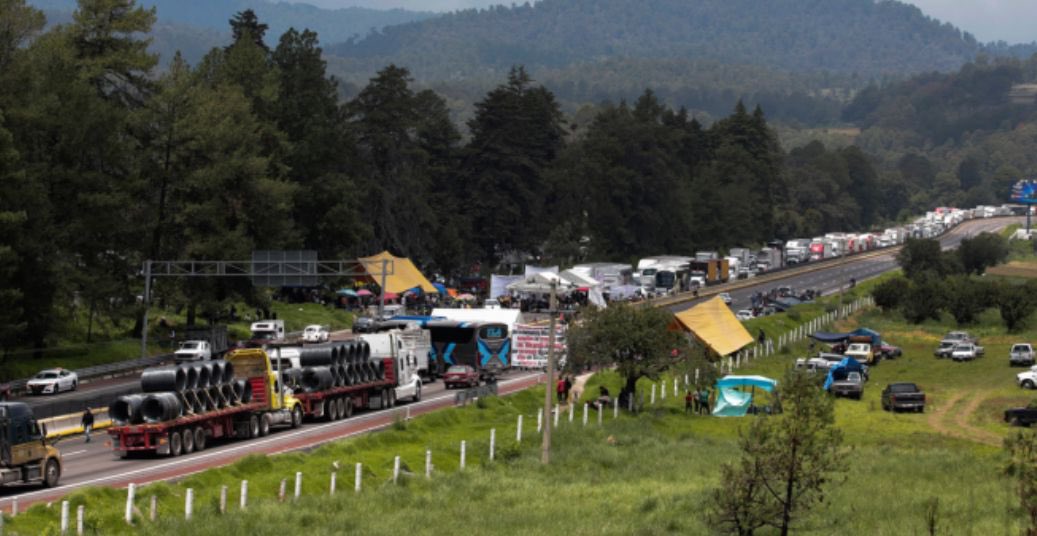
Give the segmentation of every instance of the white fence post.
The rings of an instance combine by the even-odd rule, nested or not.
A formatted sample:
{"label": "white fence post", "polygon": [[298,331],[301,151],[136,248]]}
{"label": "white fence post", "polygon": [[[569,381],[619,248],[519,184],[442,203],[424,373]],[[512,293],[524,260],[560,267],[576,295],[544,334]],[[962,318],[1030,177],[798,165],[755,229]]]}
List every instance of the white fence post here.
{"label": "white fence post", "polygon": [[219,509],[220,514],[226,514],[227,497],[228,486],[222,485],[220,490]]}
{"label": "white fence post", "polygon": [[614,419],[618,419],[618,414],[619,398],[618,397],[614,398],[613,403],[614,408],[613,409]]}
{"label": "white fence post", "polygon": [[432,470],[432,454],[430,449],[426,449],[425,466],[425,474],[426,478],[430,478]]}
{"label": "white fence post", "polygon": [[362,488],[362,464],[358,462],[355,466],[355,492],[359,493]]}
{"label": "white fence post", "polygon": [[297,472],[295,476],[294,501],[300,498],[302,486],[302,479],[303,477],[302,472]]}
{"label": "white fence post", "polygon": [[516,438],[516,442],[520,444],[522,437],[523,415],[519,414],[517,418]]}
{"label": "white fence post", "polygon": [[248,492],[248,480],[242,480],[240,487],[240,494],[239,505],[241,510],[245,510],[247,508]]}
{"label": "white fence post", "polygon": [[572,423],[574,418],[574,410],[575,404],[573,403],[569,405],[569,411],[568,420],[571,424]]}
{"label": "white fence post", "polygon": [[736,367],[740,367],[741,365],[740,359],[741,355],[740,351],[737,355],[736,353]]}
{"label": "white fence post", "polygon": [[559,422],[560,410],[557,406],[553,408],[553,427],[557,429]]}
{"label": "white fence post", "polygon": [[494,462],[495,454],[495,427],[490,432],[489,460]]}
{"label": "white fence post", "polygon": [[[466,441],[462,439],[460,446],[460,470],[465,470],[466,454]],[[557,412],[556,415],[557,417]],[[556,421],[557,423],[557,418]]]}
{"label": "white fence post", "polygon": [[61,514],[60,529],[62,535],[67,534],[69,527],[69,503],[67,500],[63,500],[61,504]]}
{"label": "white fence post", "polygon": [[394,485],[398,483],[398,481],[400,470],[400,456],[394,456],[393,479],[393,483]]}
{"label": "white fence post", "polygon": [[85,505],[79,505],[77,508],[77,517],[76,528],[77,535],[82,536],[84,532]]}
{"label": "white fence post", "polygon": [[337,471],[332,471],[330,476],[329,491],[329,495],[334,495],[336,491],[337,477]]}
{"label": "white fence post", "polygon": [[157,518],[157,496],[153,495],[150,498],[149,519],[151,522],[155,522]]}
{"label": "white fence post", "polygon": [[695,380],[696,386],[699,382],[700,373],[698,368],[696,368],[695,371]]}
{"label": "white fence post", "polygon": [[283,478],[280,482],[279,486],[278,495],[278,501],[283,503],[286,497],[286,493],[287,479]]}
{"label": "white fence post", "polygon": [[652,383],[651,398],[651,405],[655,405],[656,393],[656,384]]}
{"label": "white fence post", "polygon": [[131,524],[133,523],[133,514],[134,498],[136,489],[136,485],[133,483],[129,483],[127,490],[127,498],[124,517],[126,523]]}
{"label": "white fence post", "polygon": [[537,419],[537,434],[541,433],[542,429],[543,419],[543,410],[542,408],[538,410]]}
{"label": "white fence post", "polygon": [[185,503],[185,520],[191,520],[193,512],[193,507],[194,495],[193,488],[189,488],[186,490]]}
{"label": "white fence post", "polygon": [[603,404],[599,404],[597,415],[598,417],[598,426],[602,425],[603,416],[604,408]]}
{"label": "white fence post", "polygon": [[667,386],[665,381],[661,382],[661,399],[664,400],[666,399],[666,393],[667,389],[666,388]]}
{"label": "white fence post", "polygon": [[585,428],[588,422],[588,404],[584,403],[583,407],[582,424]]}
{"label": "white fence post", "polygon": [[673,392],[675,397],[677,397],[679,392],[678,387],[678,380],[675,376],[674,378],[673,387]]}

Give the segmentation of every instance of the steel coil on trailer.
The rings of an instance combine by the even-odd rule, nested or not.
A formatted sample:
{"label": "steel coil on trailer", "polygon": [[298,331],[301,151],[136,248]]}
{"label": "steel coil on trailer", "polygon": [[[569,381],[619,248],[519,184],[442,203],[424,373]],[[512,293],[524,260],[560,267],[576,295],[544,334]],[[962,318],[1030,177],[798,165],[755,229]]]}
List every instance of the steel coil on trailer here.
{"label": "steel coil on trailer", "polygon": [[185,390],[177,392],[178,397],[181,405],[183,414],[191,414],[196,413],[195,408],[193,401],[188,397],[190,391]]}
{"label": "steel coil on trailer", "polygon": [[333,376],[329,367],[307,367],[302,370],[302,376],[301,381],[304,392],[311,392],[323,390],[330,388],[333,383]]}
{"label": "steel coil on trailer", "polygon": [[237,405],[239,402],[233,384],[229,383],[225,383],[220,386],[221,395],[227,402],[227,406]]}
{"label": "steel coil on trailer", "polygon": [[185,389],[187,380],[186,373],[178,367],[173,366],[166,367],[147,369],[142,373],[140,378],[142,391],[146,393],[166,392],[170,391],[179,392]]}
{"label": "steel coil on trailer", "polygon": [[178,367],[185,371],[186,379],[185,389],[192,390],[197,388],[198,378],[198,369],[192,364],[183,364]]}
{"label": "steel coil on trailer", "polygon": [[154,423],[167,421],[175,419],[182,415],[183,409],[179,394],[175,392],[164,392],[147,394],[140,406],[140,413],[145,423]]}
{"label": "steel coil on trailer", "polygon": [[146,395],[140,394],[132,394],[118,397],[109,405],[108,414],[111,419],[116,425],[139,424],[142,420],[140,409],[142,402]]}
{"label": "steel coil on trailer", "polygon": [[332,365],[334,358],[333,353],[334,349],[333,345],[324,344],[315,346],[305,346],[299,349],[299,357],[300,363],[303,367],[324,366]]}
{"label": "steel coil on trailer", "polygon": [[377,375],[380,380],[385,380],[385,366],[384,361],[378,361],[376,365],[377,371]]}
{"label": "steel coil on trailer", "polygon": [[339,377],[339,386],[344,386],[349,385],[348,380],[347,365],[342,364],[337,369],[337,373]]}
{"label": "steel coil on trailer", "polygon": [[218,409],[224,408],[228,406],[228,401],[223,395],[220,385],[211,385],[207,390],[210,397],[213,401],[215,408]]}
{"label": "steel coil on trailer", "polygon": [[223,372],[222,383],[231,383],[234,379],[234,367],[232,362],[226,361],[221,361],[223,364]]}
{"label": "steel coil on trailer", "polygon": [[212,371],[211,366],[204,363],[197,363],[193,365],[197,373],[196,389],[206,389],[210,384],[211,373]]}
{"label": "steel coil on trailer", "polygon": [[360,357],[364,360],[370,359],[371,352],[369,342],[362,340],[360,343],[359,354],[360,352]]}
{"label": "steel coil on trailer", "polygon": [[286,369],[281,372],[283,383],[284,385],[293,389],[299,388],[302,375],[302,369],[293,368],[291,369]]}
{"label": "steel coil on trailer", "polygon": [[218,386],[223,383],[223,361],[210,361],[205,364],[209,366],[208,386]]}
{"label": "steel coil on trailer", "polygon": [[198,401],[199,412],[205,412],[212,411],[217,408],[214,402],[208,392],[208,388],[199,388],[194,391],[195,396]]}
{"label": "steel coil on trailer", "polygon": [[237,400],[242,404],[250,403],[252,398],[252,387],[250,381],[243,379],[238,379],[233,384]]}

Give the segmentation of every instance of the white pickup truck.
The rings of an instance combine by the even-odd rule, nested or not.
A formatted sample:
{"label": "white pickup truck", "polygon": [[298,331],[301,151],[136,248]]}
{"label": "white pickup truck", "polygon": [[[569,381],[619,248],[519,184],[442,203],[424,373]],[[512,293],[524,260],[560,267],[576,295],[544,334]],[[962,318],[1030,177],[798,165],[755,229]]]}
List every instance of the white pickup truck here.
{"label": "white pickup truck", "polygon": [[212,358],[212,349],[210,343],[206,341],[196,340],[188,340],[181,343],[178,349],[174,353],[174,358],[177,363],[193,361],[208,360]]}
{"label": "white pickup truck", "polygon": [[952,360],[960,362],[963,361],[970,361],[975,359],[983,354],[983,348],[972,343],[960,343],[955,346],[951,352],[950,356]]}

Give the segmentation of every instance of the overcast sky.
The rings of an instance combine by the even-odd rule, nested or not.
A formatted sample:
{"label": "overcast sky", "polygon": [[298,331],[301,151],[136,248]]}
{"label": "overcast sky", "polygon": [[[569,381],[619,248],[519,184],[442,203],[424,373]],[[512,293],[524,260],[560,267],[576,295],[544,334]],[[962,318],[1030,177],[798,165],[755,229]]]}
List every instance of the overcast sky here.
{"label": "overcast sky", "polygon": [[[926,14],[954,25],[973,34],[982,42],[1002,40],[1012,43],[1037,41],[1037,0],[904,0],[920,7]],[[295,0],[325,7],[361,6],[378,9],[399,8],[424,11],[443,11],[500,4],[511,5],[513,1],[493,0]]]}

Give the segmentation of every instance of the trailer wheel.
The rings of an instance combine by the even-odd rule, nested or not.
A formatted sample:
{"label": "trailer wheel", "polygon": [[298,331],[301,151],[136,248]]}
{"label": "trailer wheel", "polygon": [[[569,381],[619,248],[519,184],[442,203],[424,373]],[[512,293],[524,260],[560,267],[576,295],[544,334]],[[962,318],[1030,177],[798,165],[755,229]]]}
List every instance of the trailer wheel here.
{"label": "trailer wheel", "polygon": [[303,413],[300,405],[295,405],[292,410],[291,417],[291,428],[297,428],[302,425],[303,417]]}
{"label": "trailer wheel", "polygon": [[415,393],[413,397],[413,402],[418,403],[421,399],[422,390],[422,386],[421,382],[418,382],[415,389]]}
{"label": "trailer wheel", "polygon": [[46,463],[44,471],[44,474],[42,483],[44,487],[52,488],[57,486],[60,478],[61,471],[59,463],[53,459],[49,459]]}
{"label": "trailer wheel", "polygon": [[259,437],[267,436],[270,431],[270,418],[269,414],[263,414],[259,420]]}
{"label": "trailer wheel", "polygon": [[342,399],[344,403],[345,408],[342,414],[344,419],[348,419],[348,418],[352,417],[353,411],[353,402],[352,398],[347,396]]}
{"label": "trailer wheel", "polygon": [[259,424],[259,419],[256,415],[252,415],[249,420],[247,438],[251,439],[259,436],[260,425]]}
{"label": "trailer wheel", "polygon": [[205,449],[207,440],[205,431],[201,426],[195,428],[193,433],[194,437],[194,446],[196,452],[201,451]]}
{"label": "trailer wheel", "polygon": [[346,397],[340,397],[336,399],[336,408],[338,415],[338,419],[342,419],[346,417]]}
{"label": "trailer wheel", "polygon": [[337,402],[335,399],[329,399],[325,401],[325,416],[328,421],[336,421],[339,417]]}
{"label": "trailer wheel", "polygon": [[169,433],[169,457],[175,457],[180,456],[182,452],[182,448],[181,435],[178,431],[174,431]]}
{"label": "trailer wheel", "polygon": [[182,449],[184,454],[191,454],[194,450],[194,436],[193,431],[189,428],[185,428],[182,432]]}

